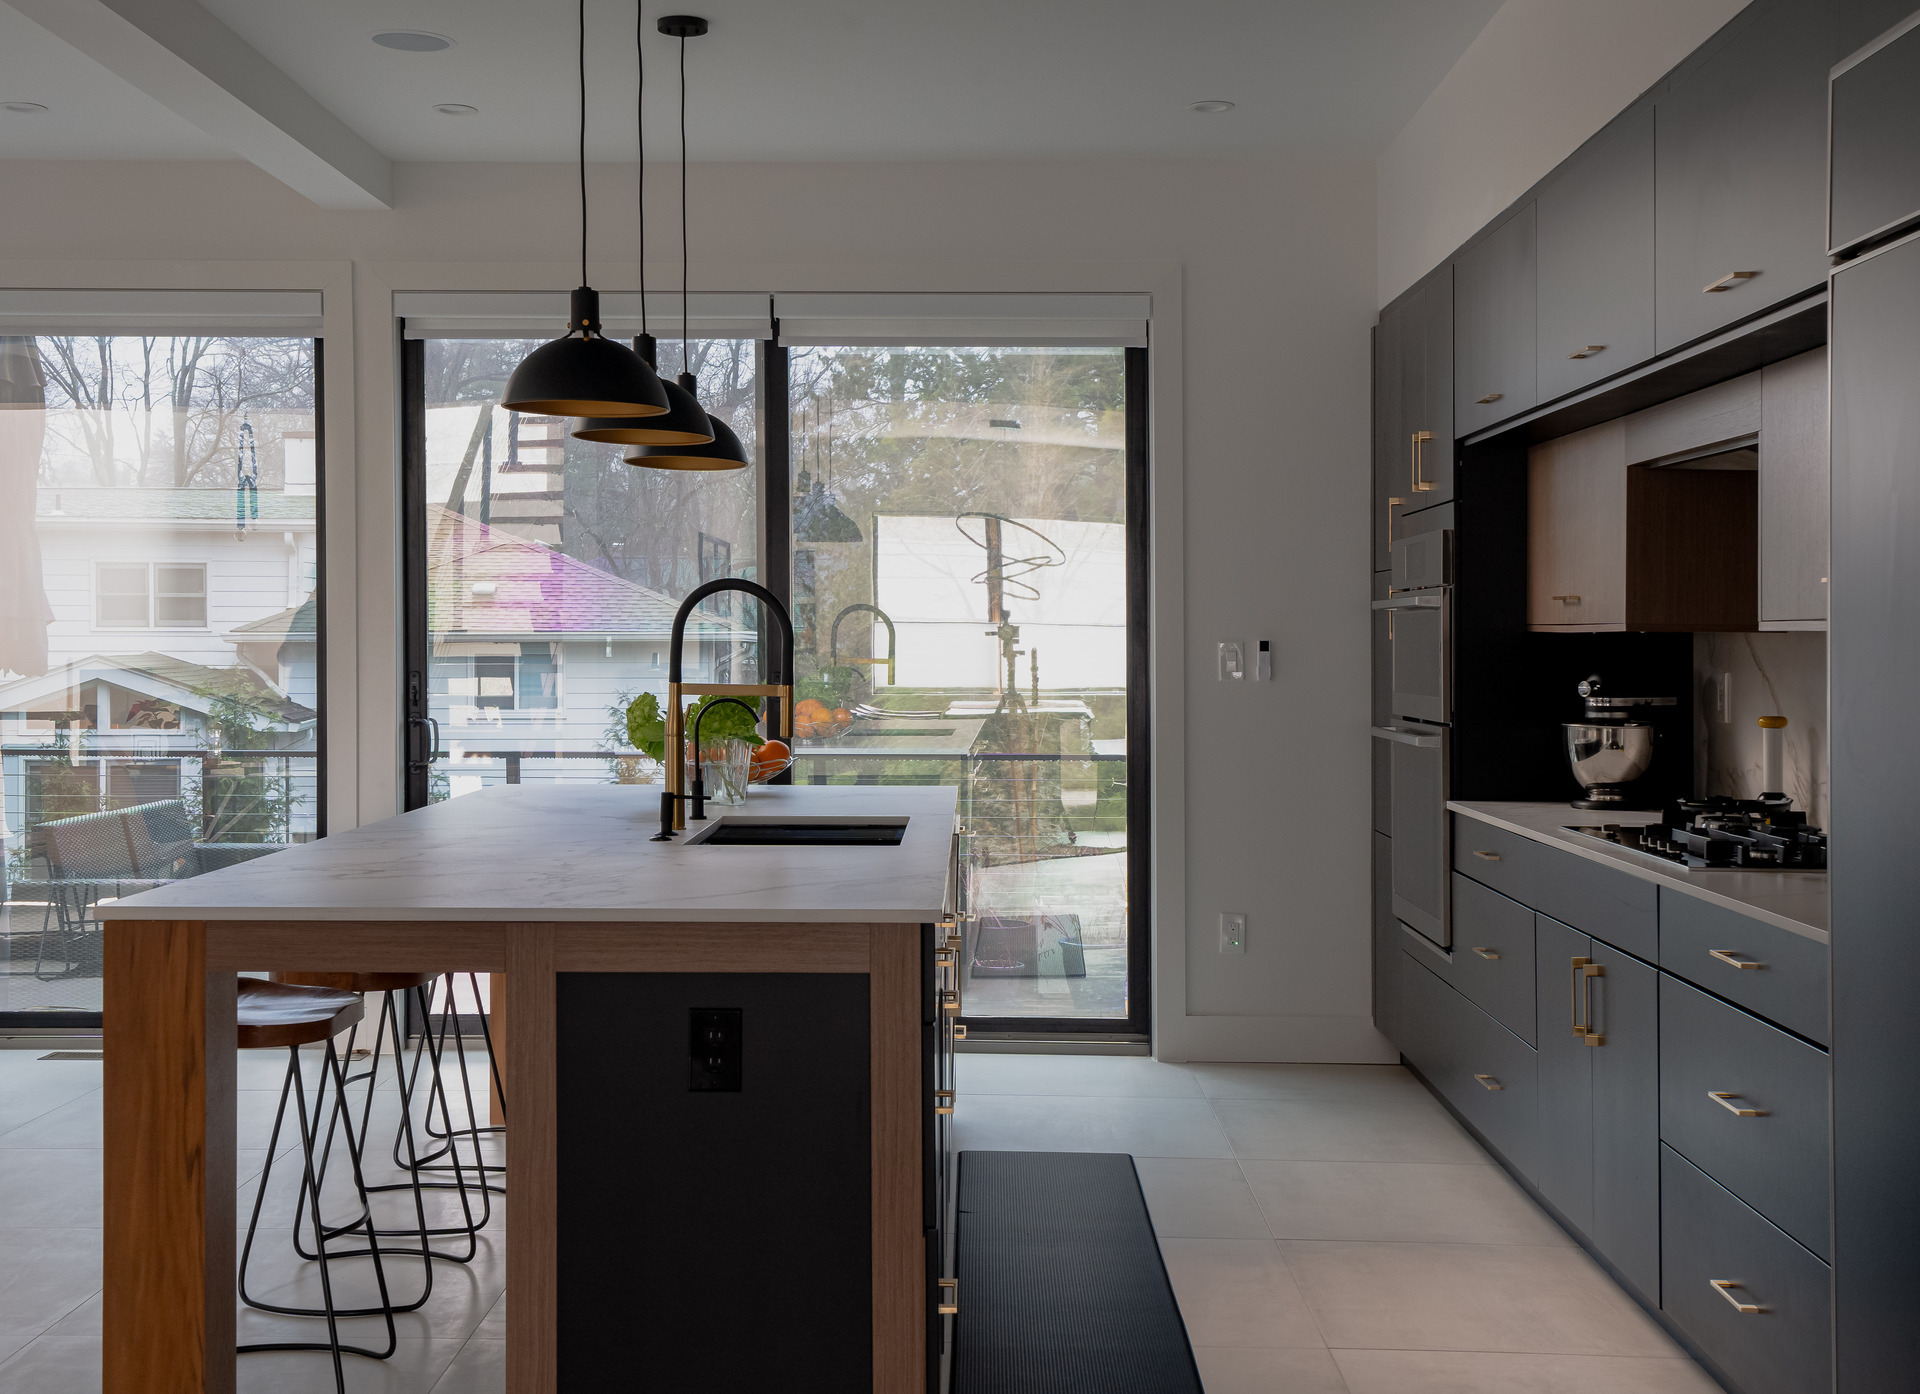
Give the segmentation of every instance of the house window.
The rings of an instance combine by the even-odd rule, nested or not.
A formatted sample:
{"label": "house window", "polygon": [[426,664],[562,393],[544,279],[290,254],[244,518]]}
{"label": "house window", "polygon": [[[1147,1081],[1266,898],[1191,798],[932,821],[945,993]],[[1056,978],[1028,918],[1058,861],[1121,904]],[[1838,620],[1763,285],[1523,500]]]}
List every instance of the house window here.
{"label": "house window", "polygon": [[432,695],[449,698],[454,705],[494,711],[533,711],[558,709],[559,704],[557,655],[553,643],[527,642],[516,646],[507,644],[473,645],[495,651],[466,655],[435,655],[429,687]]}
{"label": "house window", "polygon": [[101,563],[96,566],[96,626],[103,628],[132,628],[205,629],[208,620],[206,564],[140,563]]}

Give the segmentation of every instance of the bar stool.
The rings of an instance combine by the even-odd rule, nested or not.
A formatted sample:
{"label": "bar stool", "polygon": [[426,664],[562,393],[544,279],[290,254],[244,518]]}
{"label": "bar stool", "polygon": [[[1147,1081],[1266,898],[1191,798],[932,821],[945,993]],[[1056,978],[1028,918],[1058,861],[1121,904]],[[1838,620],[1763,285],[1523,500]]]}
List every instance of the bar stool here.
{"label": "bar stool", "polygon": [[[237,990],[238,1046],[243,1049],[285,1047],[290,1059],[238,1270],[241,1298],[256,1308],[281,1314],[325,1317],[328,1329],[327,1342],[264,1342],[238,1345],[238,1353],[270,1351],[328,1351],[332,1356],[337,1394],[346,1394],[341,1355],[349,1353],[385,1360],[397,1350],[397,1335],[380,1252],[360,1168],[361,1153],[347,1102],[345,1073],[333,1039],[363,1020],[363,1002],[357,993],[242,977]],[[256,1301],[246,1293],[247,1270],[290,1097],[296,1107],[303,1163],[300,1193],[302,1212],[310,1206],[314,1252],[320,1272],[323,1304],[319,1309],[288,1307]],[[322,1218],[317,1156],[321,1155],[320,1119],[329,1109],[328,1140],[336,1126],[343,1130],[360,1204],[360,1217],[344,1225],[328,1226]],[[371,1258],[380,1299],[379,1306],[348,1310],[335,1308],[330,1264],[349,1255],[329,1251],[328,1242],[347,1234],[366,1235],[364,1254]],[[342,1344],[337,1321],[345,1316],[384,1316],[388,1336],[385,1351]],[[322,1071],[309,1106],[300,1064],[300,1046],[323,1044]],[[334,1094],[330,1104],[326,1096],[330,1083]]]}
{"label": "bar stool", "polygon": [[[477,1253],[477,1235],[491,1221],[491,1193],[501,1188],[486,1185],[487,1164],[481,1155],[471,1082],[456,1022],[456,1053],[468,1127],[454,1127],[443,1070],[445,1022],[436,1040],[431,1021],[431,989],[439,974],[431,972],[336,972],[302,971],[273,973],[273,981],[363,994],[380,992],[382,999],[366,1070],[345,1075],[347,1085],[365,1083],[359,1138],[363,1147],[369,1138],[383,1047],[391,1046],[400,1108],[391,1149],[392,1162],[408,1179],[365,1187],[371,1193],[411,1190],[415,1197],[416,1226],[378,1231],[384,1237],[418,1235],[421,1248],[401,1251],[387,1245],[389,1257],[397,1251],[466,1264]],[[462,1214],[461,1223],[428,1226],[421,1191],[450,1190],[458,1193]],[[412,996],[420,1015],[422,1030],[410,1069],[404,1063],[403,1000]],[[414,1103],[423,1059],[429,1068],[423,1121],[429,1137],[439,1144],[423,1152],[416,1136]],[[428,1250],[431,1237],[466,1235],[465,1253]],[[470,1139],[471,1161],[463,1162],[458,1151],[460,1138]],[[353,1027],[347,1043],[347,1056],[355,1057],[359,1026]],[[331,1149],[331,1131],[318,1168],[323,1181]],[[424,1173],[453,1172],[453,1181],[427,1180]],[[431,1293],[432,1275],[426,1272],[420,1303]],[[481,1212],[476,1216],[472,1196],[478,1192]],[[452,1001],[452,974],[448,974],[448,1002]],[[419,1301],[395,1309],[414,1310]],[[300,1246],[297,1215],[294,1241]],[[301,1248],[302,1257],[315,1257]]]}
{"label": "bar stool", "polygon": [[[460,974],[446,973],[444,979],[437,1033],[434,1026],[430,989],[422,991],[422,1046],[429,1046],[436,1079],[451,1036],[454,1058],[460,1063],[460,1078],[468,1125],[460,1130],[436,1128],[430,1109],[425,1124],[429,1135],[451,1148],[457,1135],[469,1139],[475,1166],[484,1180],[491,1175],[505,1175],[504,1163],[487,1163],[479,1147],[484,1136],[505,1134],[505,1125],[480,1124],[466,1063],[466,1037],[457,1008],[457,985]],[[478,1012],[478,1023],[488,1062],[488,1086],[500,1103],[500,1116],[505,1119],[505,1090],[487,1010]],[[438,1158],[449,1154],[444,1150],[429,1155],[421,1168],[432,1172],[452,1169]],[[479,1004],[478,973],[465,974],[475,1004]],[[504,1187],[487,1182],[484,1190],[489,1194],[504,1194]],[[413,1069],[417,1075],[421,1059],[421,1047],[416,1047]],[[448,1188],[445,1182],[428,1184]],[[443,1098],[442,1118],[447,1117]]]}

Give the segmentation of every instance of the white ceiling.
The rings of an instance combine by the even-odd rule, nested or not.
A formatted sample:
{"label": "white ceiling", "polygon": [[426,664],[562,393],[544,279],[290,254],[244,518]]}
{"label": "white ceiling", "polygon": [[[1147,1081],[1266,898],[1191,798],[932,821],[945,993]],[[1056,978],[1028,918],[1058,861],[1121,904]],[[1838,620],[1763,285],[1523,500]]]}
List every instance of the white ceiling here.
{"label": "white ceiling", "polygon": [[[1283,153],[1319,158],[1372,158],[1400,129],[1502,3],[1498,0],[1000,0],[681,0],[649,7],[646,21],[652,154],[670,155],[676,42],[653,32],[653,18],[678,4],[710,18],[712,33],[687,43],[694,160],[829,160]],[[381,152],[396,160],[570,160],[575,149],[575,4],[570,0],[201,0],[205,7]],[[0,101],[44,101],[51,110],[28,118],[0,112],[0,156],[16,158],[202,158],[223,153],[191,126],[0,3]],[[588,0],[591,159],[631,158],[634,6],[621,0]],[[373,46],[370,34],[392,28],[426,29],[453,37],[454,49],[424,55]],[[1187,104],[1212,98],[1238,104],[1225,115],[1193,114]],[[479,108],[473,116],[445,117],[431,107],[456,101]]]}

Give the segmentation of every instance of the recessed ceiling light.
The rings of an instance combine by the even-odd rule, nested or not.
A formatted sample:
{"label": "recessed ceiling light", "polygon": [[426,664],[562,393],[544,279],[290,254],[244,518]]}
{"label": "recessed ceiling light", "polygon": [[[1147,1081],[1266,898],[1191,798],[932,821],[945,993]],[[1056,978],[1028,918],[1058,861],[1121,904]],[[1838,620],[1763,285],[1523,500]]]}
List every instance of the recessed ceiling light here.
{"label": "recessed ceiling light", "polygon": [[1190,104],[1189,110],[1199,113],[1210,114],[1221,113],[1233,110],[1235,106],[1234,102],[1223,100],[1205,100]]}
{"label": "recessed ceiling light", "polygon": [[441,103],[434,105],[432,109],[437,113],[450,116],[465,116],[477,113],[477,108],[471,105],[456,103]]}
{"label": "recessed ceiling light", "polygon": [[408,52],[436,52],[452,48],[454,41],[446,36],[425,31],[394,30],[377,33],[371,37],[375,44],[391,49]]}
{"label": "recessed ceiling light", "polygon": [[0,108],[12,113],[27,114],[43,113],[49,109],[43,104],[24,101],[12,101],[0,103]]}

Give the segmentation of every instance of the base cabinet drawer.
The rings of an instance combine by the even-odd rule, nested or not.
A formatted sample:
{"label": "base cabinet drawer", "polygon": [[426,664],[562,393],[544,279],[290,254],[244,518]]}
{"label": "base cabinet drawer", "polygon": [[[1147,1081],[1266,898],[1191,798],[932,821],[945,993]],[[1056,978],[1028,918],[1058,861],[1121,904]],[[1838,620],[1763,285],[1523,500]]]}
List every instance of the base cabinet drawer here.
{"label": "base cabinet drawer", "polygon": [[1535,951],[1534,914],[1529,908],[1455,872],[1453,879],[1453,949],[1445,976],[1451,984],[1528,1044],[1537,1045],[1535,1030]]}
{"label": "base cabinet drawer", "polygon": [[1743,1394],[1812,1394],[1831,1389],[1830,1271],[1827,1265],[1670,1148],[1661,1148],[1662,1215],[1662,1309],[1698,1345]]}
{"label": "base cabinet drawer", "polygon": [[1407,1018],[1416,1025],[1401,1043],[1403,1053],[1456,1109],[1525,1176],[1532,1178],[1535,1169],[1533,1155],[1537,1130],[1537,1075],[1535,1051],[1423,965],[1418,950],[1402,954],[1402,1002]]}
{"label": "base cabinet drawer", "polygon": [[1664,969],[1736,1002],[1759,1015],[1824,1044],[1830,1042],[1828,950],[1826,944],[1663,886],[1660,890],[1660,964]]}
{"label": "base cabinet drawer", "polygon": [[1830,1067],[1825,1052],[1669,976],[1662,976],[1660,1003],[1660,1137],[1665,1142],[1822,1258],[1830,1256]]}
{"label": "base cabinet drawer", "polygon": [[1598,863],[1467,816],[1454,815],[1452,863],[1454,870],[1552,918],[1652,962],[1658,954],[1658,886],[1625,870]]}

